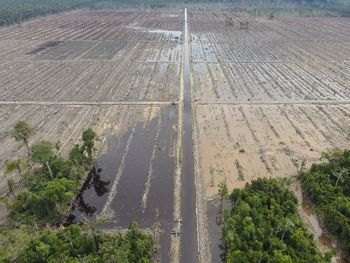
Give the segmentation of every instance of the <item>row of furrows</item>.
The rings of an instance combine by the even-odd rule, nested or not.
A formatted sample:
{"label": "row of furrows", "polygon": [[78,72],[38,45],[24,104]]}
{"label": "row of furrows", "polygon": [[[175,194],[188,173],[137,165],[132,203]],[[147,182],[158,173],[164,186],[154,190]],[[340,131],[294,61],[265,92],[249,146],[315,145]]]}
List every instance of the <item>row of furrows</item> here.
{"label": "row of furrows", "polygon": [[133,42],[107,41],[97,42],[75,41],[55,42],[58,44],[53,47],[45,47],[46,44],[55,43],[53,42],[46,42],[32,41],[25,43],[22,41],[18,41],[0,40],[0,59],[5,60],[67,60],[82,61],[99,60],[108,62],[119,61],[125,62],[130,61],[159,62],[181,62],[181,45],[177,43],[153,42],[155,43],[145,42]]}
{"label": "row of furrows", "polygon": [[[248,22],[249,24],[249,29],[255,31],[261,31],[268,30],[268,27],[262,23],[251,17],[247,15],[241,14],[235,13],[237,14],[229,13],[217,13],[213,12],[211,13],[201,12],[195,13],[197,12],[189,12],[189,26],[191,32],[225,32],[229,31],[230,32],[240,30],[240,24]],[[230,25],[226,25],[228,21],[230,21]]]}
{"label": "row of furrows", "polygon": [[[235,39],[248,36],[257,36],[256,41],[262,41],[274,40],[276,36],[278,40],[297,40],[308,41],[306,40],[331,41],[337,39],[350,40],[350,33],[349,29],[350,21],[348,18],[319,18],[315,17],[309,18],[298,17],[283,18],[275,20],[258,19],[243,15],[228,15],[224,13],[193,13],[190,25],[191,32],[205,35],[204,40],[215,41],[222,41],[226,42],[229,39]],[[248,30],[241,30],[240,26],[240,22],[249,22]],[[228,19],[234,23],[227,26]]]}
{"label": "row of furrows", "polygon": [[317,42],[313,41],[305,42],[281,42],[283,41],[268,42],[248,43],[244,41],[233,41],[231,42],[223,42],[219,43],[211,42],[192,42],[192,60],[195,62],[298,62],[321,61],[350,61],[350,42]]}
{"label": "row of furrows", "polygon": [[176,76],[180,75],[180,64],[176,63],[124,63],[120,64],[106,63],[58,63],[42,62],[38,63],[26,62],[13,62],[13,63],[0,66],[0,78],[2,82],[0,93],[2,100],[35,100],[44,101],[48,100],[57,101],[71,101],[73,97],[77,101],[114,101],[127,100],[167,101],[176,99],[178,95],[179,80]]}
{"label": "row of furrows", "polygon": [[[150,14],[146,12],[126,21],[124,16],[117,12],[111,14],[112,19],[114,18],[121,21],[117,23],[102,19],[98,17],[94,19],[93,16],[94,12],[86,12],[86,19],[82,19],[74,13],[70,13],[42,18],[25,24],[21,26],[13,26],[0,29],[0,35],[2,39],[24,39],[28,40],[41,39],[72,40],[119,40],[131,42],[150,41],[174,41],[174,38],[166,31],[181,31],[182,27],[181,16],[169,14],[167,17],[158,16],[152,13],[153,19],[149,20]],[[150,31],[151,28],[155,31]]]}
{"label": "row of furrows", "polygon": [[[218,168],[222,162],[228,162],[226,169],[232,169],[237,166],[238,161],[241,172],[237,171],[233,177],[226,171],[226,175],[230,176],[229,180],[234,182],[241,181],[242,171],[251,174],[258,174],[262,176],[277,174],[282,169],[283,173],[294,173],[300,165],[300,160],[305,159],[309,161],[313,158],[317,159],[320,153],[328,147],[344,147],[349,144],[349,129],[346,125],[349,121],[349,108],[335,105],[327,106],[241,106],[215,106],[197,106],[197,111],[202,113],[198,115],[199,121],[199,137],[205,139],[209,145],[213,145],[208,154],[212,155],[214,161],[210,164]],[[254,169],[244,170],[247,165],[247,155],[254,161],[260,160],[260,164],[253,164],[257,167],[265,167],[264,170],[256,171]],[[294,166],[294,171],[285,171],[286,165]],[[224,148],[215,145],[221,142],[226,142]]]}
{"label": "row of furrows", "polygon": [[269,101],[280,100],[327,100],[334,99],[341,100],[350,98],[350,92],[348,88],[350,79],[348,77],[350,68],[348,63],[212,63],[208,64],[202,63],[194,63],[193,66],[195,87],[195,94],[197,99],[202,100],[241,101],[254,100],[265,100]]}

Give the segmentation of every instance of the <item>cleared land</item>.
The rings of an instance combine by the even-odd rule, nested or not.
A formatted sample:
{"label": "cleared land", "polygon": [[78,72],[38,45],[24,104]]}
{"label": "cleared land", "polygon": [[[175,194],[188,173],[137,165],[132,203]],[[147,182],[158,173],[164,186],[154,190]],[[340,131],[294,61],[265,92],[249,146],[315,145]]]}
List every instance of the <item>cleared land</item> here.
{"label": "cleared land", "polygon": [[[258,177],[295,177],[303,159],[309,164],[319,161],[321,152],[332,147],[349,147],[350,98],[349,59],[350,32],[347,28],[350,22],[348,18],[295,18],[289,17],[276,20],[257,19],[241,14],[193,12],[189,14],[192,45],[193,94],[196,135],[196,172],[201,191],[197,193],[197,201],[200,211],[199,227],[202,261],[211,254],[213,262],[219,260],[218,235],[214,221],[217,211],[208,200],[216,196],[219,182],[225,181],[230,189],[243,186],[249,181]],[[317,238],[317,242],[322,244],[325,238],[311,228]],[[305,217],[306,222],[311,220]]]}
{"label": "cleared land", "polygon": [[[77,202],[71,217],[75,219],[91,215],[106,219],[104,228],[124,228],[131,220],[137,220],[144,227],[150,227],[157,222],[161,223],[160,243],[161,251],[158,260],[168,262],[170,257],[179,262],[182,210],[180,203],[181,196],[181,172],[183,143],[188,143],[185,154],[192,154],[189,129],[193,126],[194,158],[196,181],[196,206],[200,255],[203,262],[218,261],[217,242],[210,246],[210,241],[216,240],[215,209],[207,202],[216,196],[218,183],[226,181],[230,189],[244,186],[246,182],[258,177],[290,177],[295,175],[303,159],[310,163],[318,160],[321,152],[330,147],[349,147],[350,95],[349,85],[350,59],[350,18],[285,18],[277,20],[256,19],[242,14],[188,12],[188,31],[190,39],[189,65],[184,68],[184,12],[180,10],[172,12],[107,11],[77,11],[48,16],[17,26],[0,28],[0,148],[0,194],[7,193],[6,179],[15,175],[4,175],[6,161],[25,154],[24,150],[7,134],[18,120],[24,120],[32,124],[37,131],[30,144],[41,140],[61,140],[63,155],[79,140],[82,130],[87,127],[95,129],[99,135],[98,152],[100,156],[96,163],[97,180],[92,180]],[[6,214],[1,206],[1,216]],[[191,164],[186,171],[192,171]]]}

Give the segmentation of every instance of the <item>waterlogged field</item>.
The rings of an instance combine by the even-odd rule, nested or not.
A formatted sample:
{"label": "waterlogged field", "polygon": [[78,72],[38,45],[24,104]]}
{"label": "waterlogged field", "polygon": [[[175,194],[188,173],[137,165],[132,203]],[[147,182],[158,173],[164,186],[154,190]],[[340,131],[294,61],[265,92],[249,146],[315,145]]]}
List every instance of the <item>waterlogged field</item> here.
{"label": "waterlogged field", "polygon": [[[25,150],[10,137],[9,133],[17,121],[25,120],[35,128],[36,133],[30,140],[30,145],[40,140],[61,141],[61,155],[66,155],[73,145],[80,140],[82,131],[88,127],[94,128],[98,135],[95,169],[88,174],[87,180],[76,201],[69,220],[73,221],[82,220],[86,217],[97,217],[104,220],[103,228],[127,228],[130,222],[136,220],[144,228],[149,228],[156,223],[160,223],[160,231],[158,237],[161,249],[157,260],[169,261],[171,232],[174,226],[174,183],[177,130],[177,106],[171,103],[178,100],[181,80],[183,10],[172,12],[131,12],[77,11],[43,17],[20,25],[0,28],[0,117],[1,121],[0,132],[0,195],[7,193],[7,179],[12,178],[18,183],[19,179],[15,174],[6,175],[4,171],[7,162],[12,159],[25,156]],[[2,206],[1,215],[3,220],[7,210]]]}

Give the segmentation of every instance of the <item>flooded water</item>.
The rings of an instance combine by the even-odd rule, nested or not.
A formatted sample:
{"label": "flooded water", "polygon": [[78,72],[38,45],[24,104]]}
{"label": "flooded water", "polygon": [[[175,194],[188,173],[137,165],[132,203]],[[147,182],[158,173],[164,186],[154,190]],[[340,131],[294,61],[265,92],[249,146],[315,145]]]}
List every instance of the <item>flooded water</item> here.
{"label": "flooded water", "polygon": [[197,255],[198,251],[197,236],[196,213],[196,194],[194,172],[193,147],[192,134],[192,116],[191,93],[190,66],[189,45],[187,22],[187,9],[185,7],[184,48],[183,72],[184,96],[183,128],[182,146],[183,144],[182,167],[182,189],[181,194],[182,222],[183,226],[181,232],[181,261],[186,262],[193,263],[198,261]]}
{"label": "flooded water", "polygon": [[100,155],[98,159],[95,162],[94,166],[88,175],[86,180],[81,188],[73,205],[71,213],[68,220],[72,222],[81,221],[85,217],[96,217],[102,210],[107,199],[110,185],[113,184],[118,168],[121,162],[123,152],[126,146],[127,141],[131,133],[131,130],[129,130],[119,137],[111,137],[107,140],[108,148],[107,153]]}
{"label": "flooded water", "polygon": [[[335,245],[330,238],[322,229],[320,225],[315,212],[310,203],[303,193],[299,182],[295,182],[293,190],[297,198],[300,205],[299,212],[308,229],[314,236],[320,248],[324,252],[333,250],[337,250]],[[338,252],[331,262],[342,263],[348,263],[345,259],[341,257]]]}
{"label": "flooded water", "polygon": [[222,252],[220,248],[220,243],[221,231],[220,227],[217,223],[216,219],[218,214],[219,206],[218,201],[216,200],[212,200],[207,202],[207,217],[209,237],[210,242],[210,247],[212,262],[221,262],[221,260],[220,256]]}
{"label": "flooded water", "polygon": [[128,26],[126,27],[131,29],[138,30],[139,30],[146,33],[150,33],[161,34],[167,39],[169,39],[173,41],[178,41],[181,39],[183,32],[181,31],[171,30],[157,29],[153,29],[141,27],[133,26]]}
{"label": "flooded water", "polygon": [[[69,220],[75,222],[80,220],[84,217],[91,218],[99,217],[105,210],[108,216],[106,221],[99,226],[104,229],[127,228],[131,221],[137,221],[142,228],[149,228],[156,223],[160,223],[162,231],[160,235],[160,252],[158,256],[161,263],[170,261],[170,237],[173,224],[173,178],[175,167],[175,159],[172,154],[177,132],[174,128],[177,121],[177,114],[176,107],[170,106],[161,110],[159,115],[147,122],[138,122],[124,134],[119,137],[112,137],[108,142],[108,152],[100,156],[78,195]],[[117,183],[117,188],[113,188],[113,183]]]}

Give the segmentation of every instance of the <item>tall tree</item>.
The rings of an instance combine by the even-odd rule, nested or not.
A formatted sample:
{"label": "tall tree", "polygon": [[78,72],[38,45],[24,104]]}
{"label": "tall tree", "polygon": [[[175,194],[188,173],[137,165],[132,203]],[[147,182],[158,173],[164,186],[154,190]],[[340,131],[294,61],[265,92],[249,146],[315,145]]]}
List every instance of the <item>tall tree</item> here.
{"label": "tall tree", "polygon": [[23,121],[19,121],[11,132],[11,136],[18,142],[22,143],[26,146],[27,150],[28,157],[30,157],[30,153],[29,143],[28,141],[30,136],[31,136],[35,133],[35,129],[29,124],[28,123]]}
{"label": "tall tree", "polygon": [[220,203],[220,211],[219,209],[220,214],[218,220],[217,218],[217,223],[220,224],[223,222],[224,216],[223,206],[223,202],[228,196],[228,190],[227,186],[225,182],[221,182],[219,185],[219,189]]}
{"label": "tall tree", "polygon": [[46,166],[49,172],[51,179],[53,179],[53,174],[50,166],[50,162],[53,156],[53,146],[51,142],[46,141],[42,141],[38,143],[33,145],[31,149],[31,158],[34,163],[41,163]]}
{"label": "tall tree", "polygon": [[87,153],[88,157],[88,162],[89,166],[91,166],[93,161],[93,157],[94,145],[96,137],[96,133],[90,128],[89,128],[85,130],[84,130],[82,135],[83,143],[83,151],[85,151]]}
{"label": "tall tree", "polygon": [[15,185],[15,184],[14,180],[10,178],[10,179],[7,180],[7,185],[10,193],[10,195],[11,193],[16,200],[16,195],[14,191]]}

